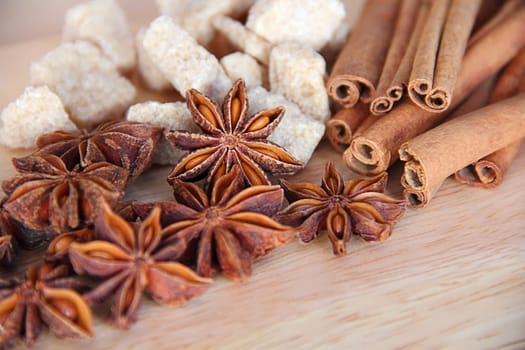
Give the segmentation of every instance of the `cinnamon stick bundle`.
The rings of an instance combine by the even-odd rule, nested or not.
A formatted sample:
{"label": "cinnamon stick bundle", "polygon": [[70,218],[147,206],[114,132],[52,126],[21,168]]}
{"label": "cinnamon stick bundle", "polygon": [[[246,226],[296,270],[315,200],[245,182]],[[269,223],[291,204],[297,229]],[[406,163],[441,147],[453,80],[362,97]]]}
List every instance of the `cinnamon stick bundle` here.
{"label": "cinnamon stick bundle", "polygon": [[[520,139],[459,170],[454,175],[457,181],[476,187],[487,188],[494,188],[502,183],[504,175],[518,152],[522,143],[523,139]],[[489,104],[494,103],[521,92],[525,92],[525,47],[507,66],[500,75],[491,95],[488,100]]]}
{"label": "cinnamon stick bundle", "polygon": [[427,22],[419,43],[414,60],[408,88],[408,95],[413,102],[424,110],[437,113],[447,110],[450,106],[457,76],[472,28],[482,0],[439,0],[432,3]]}
{"label": "cinnamon stick bundle", "polygon": [[367,104],[361,102],[352,108],[344,108],[338,111],[326,124],[326,134],[328,139],[335,150],[341,153],[347,149],[353,137],[353,133],[366,117],[369,109],[368,104]]}
{"label": "cinnamon stick bundle", "polygon": [[[385,61],[377,87],[375,96],[370,105],[370,112],[375,115],[381,115],[386,113],[391,110],[394,102],[399,100],[403,95],[391,90],[392,83],[407,49],[407,42],[409,42],[417,21],[418,11],[421,4],[421,0],[402,0],[395,26],[395,28]],[[415,53],[415,44],[413,50]]]}
{"label": "cinnamon stick bundle", "polygon": [[[418,43],[426,21],[430,4],[429,2],[413,1],[405,1],[402,5],[394,34],[376,93],[376,95],[370,106],[370,112],[375,115],[382,115],[391,111],[396,102],[400,101],[403,96],[407,85]],[[403,51],[401,61],[397,62],[399,46]],[[398,64],[393,77],[389,77],[396,64]]]}
{"label": "cinnamon stick bundle", "polygon": [[401,183],[405,188],[405,196],[410,207],[425,207],[447,177],[472,162],[525,136],[525,92],[515,97],[510,98],[448,121],[418,136],[402,145],[399,151],[400,159],[405,162]]}
{"label": "cinnamon stick bundle", "polygon": [[[348,166],[355,172],[364,175],[376,175],[387,170],[390,164],[397,159],[397,151],[401,144],[431,128],[442,120],[447,114],[424,111],[408,101],[404,101],[390,113],[379,119],[360,135],[354,138],[349,147],[343,154],[343,158]],[[522,5],[513,15],[492,28],[487,34],[467,50],[456,83],[454,97],[450,109],[454,108],[464,99],[482,82],[493,75],[514,57],[525,45],[525,5]]]}
{"label": "cinnamon stick bundle", "polygon": [[328,94],[344,108],[352,108],[359,100],[369,104],[375,93],[375,88],[378,82],[385,59],[393,30],[397,12],[399,7],[399,0],[369,0],[365,5],[362,13],[357,23],[340,53],[335,63],[327,83]]}

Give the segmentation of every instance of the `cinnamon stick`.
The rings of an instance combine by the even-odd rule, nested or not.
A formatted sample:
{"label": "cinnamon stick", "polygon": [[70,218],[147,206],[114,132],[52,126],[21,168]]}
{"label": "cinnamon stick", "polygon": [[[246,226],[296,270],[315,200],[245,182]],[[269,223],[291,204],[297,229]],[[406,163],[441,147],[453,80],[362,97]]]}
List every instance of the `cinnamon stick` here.
{"label": "cinnamon stick", "polygon": [[525,48],[522,48],[521,50],[504,69],[500,75],[489,99],[489,103],[494,103],[513,95],[519,93],[525,79]]}
{"label": "cinnamon stick", "polygon": [[[390,164],[397,159],[397,151],[401,144],[433,127],[445,117],[447,113],[434,113],[423,110],[406,100],[390,113],[379,119],[360,135],[354,138],[349,147],[343,154],[343,158],[348,166],[355,172],[364,175],[376,175],[387,170]],[[454,108],[464,99],[482,82],[493,75],[514,57],[525,45],[525,5],[522,5],[512,16],[500,23],[467,50],[457,79],[454,97],[450,109]]]}
{"label": "cinnamon stick", "polygon": [[455,82],[473,25],[482,0],[441,0],[433,2],[424,31],[420,40],[414,61],[408,88],[408,95],[413,102],[423,109],[432,112],[442,112],[448,109],[451,103]]}
{"label": "cinnamon stick", "polygon": [[[417,17],[411,19],[414,23],[408,39],[402,34],[407,34],[402,30],[407,28],[405,21],[409,19],[413,14],[409,12],[412,8],[403,11],[403,6],[408,6],[403,3],[397,25],[404,29],[398,29],[402,32],[397,35],[397,27],[389,52],[389,56],[394,47],[398,46],[393,44],[396,37],[403,38],[397,41],[402,43],[404,53],[392,79],[387,87],[382,86],[386,83],[385,70],[389,73],[391,64],[388,57],[376,92],[376,96],[372,102],[370,108],[371,113],[375,115],[382,115],[391,111],[396,102],[400,101],[403,96],[407,85],[418,43],[426,21],[430,4],[426,2],[416,1],[417,13]],[[407,39],[409,45],[405,45]],[[400,16],[404,16],[402,21]],[[413,3],[408,2],[411,6]]]}
{"label": "cinnamon stick", "polygon": [[497,12],[489,21],[484,24],[477,30],[474,33],[469,39],[468,46],[472,45],[480,39],[482,38],[489,32],[497,25],[504,21],[509,17],[517,10],[522,6],[524,0],[506,0]]}
{"label": "cinnamon stick", "polygon": [[[390,91],[392,84],[409,45],[410,38],[414,32],[418,16],[419,9],[421,6],[421,0],[402,0],[394,31],[390,45],[377,87],[375,96],[370,106],[370,113],[377,115],[381,115],[386,113],[392,109],[393,104],[401,98],[402,94]],[[388,92],[394,93],[394,97],[390,97]],[[413,51],[415,52],[415,44],[414,47]]]}
{"label": "cinnamon stick", "polygon": [[496,74],[486,80],[475,88],[475,90],[456,107],[444,120],[444,122],[471,112],[478,109],[482,108],[489,104],[488,102],[494,88],[496,79]]}
{"label": "cinnamon stick", "polygon": [[[487,188],[493,188],[501,184],[506,172],[519,150],[523,140],[520,139],[489,155],[461,169],[454,174],[455,179],[460,182],[476,187]],[[525,80],[525,47],[507,66],[500,75],[489,99],[489,103],[494,103],[521,92],[525,91]]]}
{"label": "cinnamon stick", "polygon": [[525,93],[516,96],[496,103],[446,122],[418,136],[402,145],[399,151],[400,159],[405,162],[402,178],[402,185],[406,188],[405,195],[410,207],[425,207],[447,177],[472,162],[525,136]]}
{"label": "cinnamon stick", "polygon": [[[482,0],[474,25],[473,29],[473,33],[475,33],[481,28],[487,24],[490,20],[494,18],[495,14],[499,12],[502,7],[503,3],[509,2],[506,0]],[[470,38],[469,41],[470,43]]]}
{"label": "cinnamon stick", "polygon": [[453,175],[458,182],[467,184],[474,187],[478,187],[488,189],[497,187],[502,183],[504,176],[520,149],[524,139],[520,139],[489,155],[461,169]]}
{"label": "cinnamon stick", "polygon": [[353,137],[353,133],[368,114],[369,106],[363,103],[359,103],[352,108],[344,108],[338,111],[326,124],[326,135],[335,150],[341,153],[347,149]]}
{"label": "cinnamon stick", "polygon": [[368,0],[358,21],[338,57],[327,83],[328,94],[344,108],[352,108],[359,100],[368,103],[372,100],[385,59],[392,33],[400,0]]}
{"label": "cinnamon stick", "polygon": [[[474,91],[460,104],[447,117],[445,121],[451,120],[458,117],[482,108],[486,106],[493,89],[495,81],[495,76],[492,76],[476,87]],[[405,195],[409,192],[417,198],[426,198],[426,193],[420,193],[417,191],[410,192],[410,187],[407,182],[403,175],[401,178],[401,183],[405,188]]]}

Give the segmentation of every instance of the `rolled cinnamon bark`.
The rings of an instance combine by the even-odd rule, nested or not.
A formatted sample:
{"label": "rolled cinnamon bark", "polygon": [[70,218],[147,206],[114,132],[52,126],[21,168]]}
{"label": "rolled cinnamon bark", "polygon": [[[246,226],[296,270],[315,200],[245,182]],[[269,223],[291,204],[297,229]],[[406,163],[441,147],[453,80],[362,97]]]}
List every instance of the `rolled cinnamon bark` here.
{"label": "rolled cinnamon bark", "polygon": [[[493,188],[501,184],[506,172],[519,150],[523,139],[514,142],[475,162],[456,172],[454,176],[457,181],[476,187],[487,188]],[[521,82],[525,82],[525,47],[507,66],[500,75],[496,83],[488,102],[494,103],[521,92],[525,92],[525,83],[521,84]]]}
{"label": "rolled cinnamon bark", "polygon": [[425,105],[424,96],[429,94],[433,86],[434,74],[438,57],[441,34],[446,21],[448,11],[451,0],[444,0],[433,2],[420,38],[414,59],[413,66],[409,80],[408,93],[413,102],[425,109],[427,109]]}
{"label": "rolled cinnamon bark", "polygon": [[484,107],[489,104],[488,102],[494,87],[496,79],[496,74],[484,81],[484,82],[477,86],[475,90],[456,108],[444,119],[444,122],[465,114],[469,113],[473,111]]}
{"label": "rolled cinnamon bark", "polygon": [[482,0],[441,0],[433,2],[426,25],[418,46],[408,87],[408,95],[413,102],[424,110],[437,113],[447,110],[450,105],[457,76],[472,28]]}
{"label": "rolled cinnamon bark", "polygon": [[344,108],[338,111],[326,124],[326,135],[335,150],[341,153],[347,149],[352,139],[354,130],[360,125],[363,120],[368,114],[369,109],[368,104],[359,103],[352,108]]}
{"label": "rolled cinnamon bark", "polygon": [[504,69],[498,78],[489,99],[489,103],[494,103],[521,92],[523,82],[525,79],[525,48],[522,48],[521,50]]}
{"label": "rolled cinnamon bark", "polygon": [[392,33],[400,0],[370,0],[365,4],[362,14],[335,62],[333,69],[327,83],[327,89],[330,96],[344,108],[352,108],[359,100],[368,103],[372,100],[385,59]]}
{"label": "rolled cinnamon bark", "polygon": [[[430,6],[429,2],[423,1],[425,2],[418,2],[418,11],[416,20],[409,39],[408,44],[404,50],[404,54],[393,78],[385,93],[382,93],[382,87],[378,87],[375,97],[371,104],[371,113],[377,115],[382,115],[390,112],[396,103],[401,100],[407,87],[418,43],[425,24]],[[379,84],[381,86],[381,80]]]}
{"label": "rolled cinnamon bark", "polygon": [[423,207],[427,205],[445,179],[449,176],[472,162],[525,136],[525,92],[517,96],[507,99],[448,121],[418,136],[402,145],[399,151],[400,159],[405,162],[402,183],[406,190],[405,195],[410,207]]}
{"label": "rolled cinnamon bark", "polygon": [[354,129],[353,134],[353,138],[357,137],[361,135],[372,125],[379,119],[381,118],[381,116],[370,114],[368,114],[358,126],[358,127]]}
{"label": "rolled cinnamon bark", "polygon": [[461,169],[454,174],[455,179],[459,182],[467,184],[474,187],[478,187],[488,189],[497,187],[502,183],[505,174],[519,151],[523,142],[522,138],[489,155]]}
{"label": "rolled cinnamon bark", "polygon": [[498,11],[489,21],[484,24],[477,30],[473,34],[469,39],[468,46],[472,45],[488,33],[497,25],[504,21],[509,17],[517,10],[522,6],[524,0],[508,0],[503,3]]}
{"label": "rolled cinnamon bark", "polygon": [[503,4],[507,2],[507,0],[482,0],[474,25],[473,29],[473,33],[475,33],[481,28],[487,24],[501,9]]}
{"label": "rolled cinnamon bark", "polygon": [[[412,33],[414,32],[414,28],[418,14],[418,10],[421,4],[420,0],[402,0],[398,16],[397,17],[394,31],[390,45],[377,87],[375,96],[370,106],[370,112],[375,115],[381,115],[391,110],[394,100],[387,95],[387,93],[399,68]],[[394,97],[397,97],[401,98],[401,94]]]}
{"label": "rolled cinnamon bark", "polygon": [[[349,148],[343,153],[343,158],[348,166],[355,172],[359,174],[373,176],[387,170],[390,164],[397,159],[399,146],[408,140],[426,131],[441,121],[447,114],[424,111],[408,101],[404,101],[390,113],[376,121],[361,135],[353,138]],[[454,108],[464,99],[482,82],[493,75],[514,57],[525,45],[525,5],[522,5],[511,17],[500,23],[467,50],[457,79],[454,96],[450,109]]]}

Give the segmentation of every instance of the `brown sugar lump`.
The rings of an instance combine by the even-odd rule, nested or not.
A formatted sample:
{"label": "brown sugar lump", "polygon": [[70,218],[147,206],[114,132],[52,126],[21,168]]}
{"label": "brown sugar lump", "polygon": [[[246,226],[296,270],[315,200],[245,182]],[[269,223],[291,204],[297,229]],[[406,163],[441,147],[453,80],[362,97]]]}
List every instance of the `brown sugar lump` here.
{"label": "brown sugar lump", "polygon": [[27,87],[19,98],[15,101],[7,105],[0,115],[0,142],[5,145],[12,148],[28,148],[36,146],[36,140],[40,135],[50,133],[57,130],[74,131],[78,129],[69,118],[59,97],[51,91],[45,86],[39,87]]}
{"label": "brown sugar lump", "polygon": [[66,41],[74,41],[79,39],[89,41],[96,45],[102,50],[103,54],[111,60],[121,72],[127,72],[133,69],[135,65],[135,53],[133,39],[127,20],[123,11],[114,0],[93,0],[88,2],[82,3],[70,9],[65,16],[65,22],[63,32],[63,39]]}
{"label": "brown sugar lump", "polygon": [[231,79],[236,80],[239,78],[243,78],[245,82],[246,88],[250,89],[262,85],[263,73],[263,68],[252,56],[239,52],[235,52],[224,56],[220,59],[220,62],[226,72]]}
{"label": "brown sugar lump", "polygon": [[171,84],[164,76],[148,55],[144,48],[143,43],[146,28],[141,28],[138,32],[136,36],[137,64],[138,70],[142,79],[144,83],[149,89],[157,91],[167,90],[171,88]]}
{"label": "brown sugar lump", "polygon": [[30,85],[46,85],[59,96],[73,121],[80,127],[87,128],[104,121],[118,118],[133,101],[136,93],[135,89],[131,83],[119,74],[114,64],[102,54],[97,47],[87,41],[78,41],[71,43],[65,43],[44,55],[40,60],[33,63],[30,69]]}
{"label": "brown sugar lump", "polygon": [[250,55],[255,58],[260,62],[267,65],[269,61],[269,55],[273,45],[263,38],[245,27],[242,23],[226,16],[218,16],[213,21],[214,27],[229,40],[230,43],[243,52]]}
{"label": "brown sugar lump", "polygon": [[345,9],[343,3],[339,0],[325,0],[321,2],[318,0],[258,0],[250,9],[246,23],[246,27],[270,42],[276,44],[290,41],[294,41],[313,48],[315,50],[320,50],[331,38],[345,16]]}
{"label": "brown sugar lump", "polygon": [[190,88],[196,89],[216,100],[222,100],[233,83],[224,71],[217,58],[196,42],[192,36],[168,16],[160,16],[152,22],[146,31],[143,43],[146,52],[154,63],[180,94],[184,95]]}
{"label": "brown sugar lump", "polygon": [[202,45],[206,45],[211,42],[215,35],[215,29],[212,23],[213,18],[217,16],[224,15],[240,16],[247,12],[249,8],[254,2],[254,0],[216,0],[212,1],[204,0],[156,0],[157,6],[161,14],[169,16],[173,19]]}
{"label": "brown sugar lump", "polygon": [[[187,130],[193,132],[198,132],[199,128],[193,121],[185,102],[162,103],[150,101],[149,102],[139,103],[131,106],[128,110],[126,119],[130,121],[145,123],[168,130]],[[153,159],[153,163],[165,165],[166,164],[175,165],[184,151],[173,146],[163,137],[157,145]]]}
{"label": "brown sugar lump", "polygon": [[325,129],[324,123],[318,121],[303,113],[295,103],[289,101],[281,95],[269,92],[262,87],[257,87],[248,91],[248,99],[250,102],[250,113],[253,114],[266,109],[282,106],[285,108],[285,113],[281,122],[268,139],[286,149],[297,159],[306,165],[323,136]]}
{"label": "brown sugar lump", "polygon": [[273,48],[270,55],[269,72],[269,78],[271,91],[282,95],[299,106],[298,107],[308,115],[322,122],[326,122],[330,116],[329,101],[325,87],[324,80],[326,65],[324,58],[311,48],[297,43],[285,43],[277,45]]}

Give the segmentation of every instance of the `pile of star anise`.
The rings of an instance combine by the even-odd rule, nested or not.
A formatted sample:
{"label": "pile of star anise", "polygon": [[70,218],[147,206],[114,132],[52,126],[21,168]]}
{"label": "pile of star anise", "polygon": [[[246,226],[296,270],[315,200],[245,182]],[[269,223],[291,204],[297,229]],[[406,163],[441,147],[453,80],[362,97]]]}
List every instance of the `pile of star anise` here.
{"label": "pile of star anise", "polygon": [[[386,174],[372,179],[351,180],[345,184],[331,163],[327,164],[321,186],[308,183],[298,184],[281,181],[281,186],[271,184],[266,174],[292,174],[304,166],[285,150],[266,139],[283,117],[284,109],[280,107],[250,115],[243,81],[238,79],[220,106],[194,89],[187,93],[187,103],[195,122],[203,131],[197,134],[181,131],[165,131],[164,136],[175,145],[189,151],[178,163],[167,178],[173,189],[174,201],[153,203],[121,202],[127,184],[149,167],[156,144],[162,136],[162,130],[145,124],[126,122],[110,122],[82,134],[58,132],[42,136],[38,142],[38,150],[29,156],[12,160],[18,174],[1,185],[6,196],[0,203],[0,259],[5,266],[15,263],[15,245],[30,249],[47,244],[47,251],[41,264],[30,267],[24,277],[0,279],[0,346],[10,346],[23,337],[29,346],[36,340],[44,323],[57,337],[92,335],[91,305],[102,303],[108,305],[111,320],[122,329],[135,323],[144,291],[160,304],[179,305],[205,292],[212,281],[210,277],[218,270],[230,280],[244,281],[252,274],[252,261],[267,254],[273,249],[286,243],[295,235],[307,243],[326,230],[336,255],[346,254],[346,244],[353,232],[367,240],[383,240],[389,237],[393,226],[403,214],[406,205],[385,195]],[[282,211],[284,194],[291,204]],[[192,181],[204,179],[202,186]]]}

